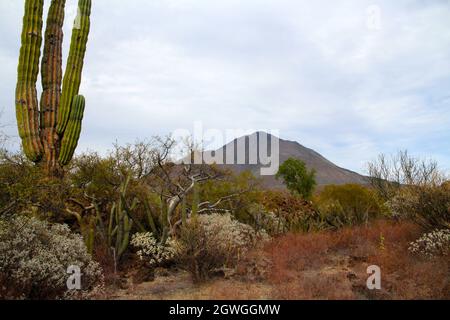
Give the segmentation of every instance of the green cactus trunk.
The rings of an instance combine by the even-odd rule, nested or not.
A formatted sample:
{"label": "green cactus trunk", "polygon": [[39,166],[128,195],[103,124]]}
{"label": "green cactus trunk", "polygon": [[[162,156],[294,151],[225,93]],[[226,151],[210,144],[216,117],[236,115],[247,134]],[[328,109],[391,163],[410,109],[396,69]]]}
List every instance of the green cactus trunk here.
{"label": "green cactus trunk", "polygon": [[61,102],[58,117],[57,131],[58,135],[63,135],[67,125],[71,111],[71,107],[73,96],[78,95],[80,85],[84,60],[90,27],[90,22],[91,0],[80,0],[79,2],[78,13],[74,23],[72,34],[71,44],[64,77],[62,91]]}
{"label": "green cactus trunk", "polygon": [[121,186],[119,198],[113,205],[110,212],[107,240],[109,246],[113,251],[116,258],[116,262],[120,260],[122,256],[128,248],[130,240],[130,234],[135,221],[131,217],[133,211],[136,207],[137,203],[137,199],[135,198],[130,206],[127,204],[126,197],[129,181],[130,183],[130,176],[128,176]]}
{"label": "green cactus trunk", "polygon": [[25,14],[23,20],[23,28],[21,38],[22,45],[20,51],[18,70],[18,79],[16,89],[16,113],[19,135],[22,140],[23,149],[27,157],[32,161],[36,162],[41,160],[43,153],[43,148],[39,134],[39,113],[36,86],[36,83],[39,71],[39,65],[40,49],[42,41],[42,29],[43,0],[28,0],[25,4]]}
{"label": "green cactus trunk", "polygon": [[[62,85],[62,50],[64,13],[66,0],[52,0],[50,6],[46,25],[41,74],[42,86],[43,90],[39,106],[37,95],[36,84],[38,75],[42,41],[43,15],[44,0],[25,0],[25,8],[18,68],[18,77],[16,89],[16,114],[19,134],[25,155],[32,161],[36,163],[43,163],[50,175],[61,175],[61,167],[67,165],[71,160],[79,139],[84,108],[84,98],[78,95],[84,59],[90,26],[91,0],[79,0],[78,4],[79,8],[73,31],[71,47],[64,79]],[[75,106],[72,111],[72,100]],[[64,87],[61,93],[61,85]]]}
{"label": "green cactus trunk", "polygon": [[83,96],[77,95],[73,99],[69,121],[66,128],[61,145],[59,157],[59,163],[64,166],[68,164],[72,158],[78,143],[81,131],[83,115],[84,115],[85,104],[85,100]]}
{"label": "green cactus trunk", "polygon": [[61,93],[62,71],[62,51],[63,31],[65,0],[59,1],[52,1],[49,10],[45,35],[45,39],[44,52],[42,62],[42,82],[43,90],[40,105],[40,114],[41,138],[44,149],[44,158],[48,171],[52,168],[56,168],[58,164],[59,137],[56,133],[56,127],[57,111],[59,106]]}

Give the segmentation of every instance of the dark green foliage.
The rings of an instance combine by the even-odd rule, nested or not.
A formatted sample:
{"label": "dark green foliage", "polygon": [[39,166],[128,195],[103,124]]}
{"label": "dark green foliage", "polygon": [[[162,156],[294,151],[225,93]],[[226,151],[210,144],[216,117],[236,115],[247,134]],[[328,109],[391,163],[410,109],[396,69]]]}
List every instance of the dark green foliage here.
{"label": "dark green foliage", "polygon": [[276,177],[278,179],[282,178],[286,186],[292,193],[297,194],[301,196],[305,199],[309,199],[312,195],[316,185],[315,174],[315,170],[308,170],[304,162],[300,160],[292,158],[288,158],[280,167]]}
{"label": "dark green foliage", "polygon": [[40,217],[48,219],[53,222],[64,222],[65,201],[71,197],[72,190],[70,184],[67,180],[56,179],[47,177],[46,173],[40,167],[36,166],[23,155],[2,151],[0,154],[0,214],[5,214],[25,212],[34,214]]}

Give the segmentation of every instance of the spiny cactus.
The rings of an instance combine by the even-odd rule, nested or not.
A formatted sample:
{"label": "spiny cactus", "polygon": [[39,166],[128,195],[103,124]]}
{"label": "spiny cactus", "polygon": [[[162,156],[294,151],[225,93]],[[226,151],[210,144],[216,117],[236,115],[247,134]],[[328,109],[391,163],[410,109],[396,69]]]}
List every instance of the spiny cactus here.
{"label": "spiny cactus", "polygon": [[36,86],[36,83],[39,71],[39,65],[40,49],[42,41],[42,29],[43,0],[30,0],[25,2],[25,14],[23,20],[23,28],[21,38],[21,45],[18,68],[18,79],[16,89],[16,111],[19,134],[22,140],[23,148],[25,153],[30,160],[36,162],[42,158],[43,148],[40,138],[39,125],[39,113]]}
{"label": "spiny cactus", "polygon": [[84,59],[90,26],[90,22],[91,0],[79,0],[78,14],[74,24],[72,35],[70,50],[63,82],[61,101],[60,108],[58,114],[57,132],[60,136],[64,133],[71,111],[71,106],[73,97],[78,94],[80,85]]}
{"label": "spiny cactus", "polygon": [[91,0],[78,0],[78,14],[74,24],[69,55],[63,81],[62,80],[62,49],[64,14],[66,0],[51,0],[46,26],[41,72],[41,78],[43,90],[39,107],[37,95],[36,84],[38,75],[42,40],[43,14],[44,0],[25,0],[25,10],[21,40],[21,45],[18,68],[18,77],[16,89],[16,113],[19,133],[26,156],[35,163],[44,162],[46,167],[50,174],[60,173],[60,167],[69,164],[77,145],[80,133],[85,103],[83,97],[78,95],[81,81],[81,77],[90,27]]}
{"label": "spiny cactus", "polygon": [[119,199],[113,205],[111,209],[108,227],[107,240],[109,247],[113,249],[116,261],[119,261],[121,257],[128,247],[130,239],[130,233],[134,222],[131,217],[131,213],[136,207],[138,203],[137,197],[135,198],[130,207],[127,203],[126,198],[127,189],[130,181],[130,176],[128,176],[121,186]]}
{"label": "spiny cactus", "polygon": [[81,131],[82,122],[85,106],[85,101],[84,96],[78,95],[73,98],[71,109],[72,108],[67,126],[62,140],[60,153],[59,156],[59,163],[62,165],[67,165],[70,161],[73,156],[75,149],[76,149]]}

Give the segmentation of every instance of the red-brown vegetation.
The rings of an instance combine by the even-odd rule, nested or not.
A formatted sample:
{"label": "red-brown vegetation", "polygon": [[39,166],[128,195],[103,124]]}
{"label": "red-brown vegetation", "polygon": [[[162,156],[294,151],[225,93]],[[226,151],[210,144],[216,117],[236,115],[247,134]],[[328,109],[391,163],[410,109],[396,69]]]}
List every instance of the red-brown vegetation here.
{"label": "red-brown vegetation", "polygon": [[[408,244],[420,236],[421,232],[417,226],[409,223],[398,223],[379,221],[369,226],[347,228],[334,232],[324,232],[312,234],[289,234],[275,240],[265,249],[272,262],[272,267],[268,280],[273,286],[273,298],[288,299],[445,299],[450,298],[450,262],[448,257],[437,257],[430,260],[421,259],[408,253]],[[369,276],[366,272],[369,265],[378,265],[382,272],[382,289],[373,291],[366,288],[366,281]]]}

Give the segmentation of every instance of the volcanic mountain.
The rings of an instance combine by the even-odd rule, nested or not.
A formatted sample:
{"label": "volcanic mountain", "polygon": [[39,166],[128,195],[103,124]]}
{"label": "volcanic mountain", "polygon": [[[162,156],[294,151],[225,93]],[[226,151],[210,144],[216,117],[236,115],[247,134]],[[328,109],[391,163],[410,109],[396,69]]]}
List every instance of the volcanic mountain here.
{"label": "volcanic mountain", "polygon": [[[263,132],[257,132],[250,135],[240,137],[236,139],[219,149],[210,153],[213,156],[219,156],[223,153],[224,164],[220,166],[231,170],[236,173],[250,170],[256,177],[260,177],[264,186],[271,189],[285,188],[282,181],[276,179],[274,175],[261,175],[261,168],[265,167],[258,156],[260,142],[262,134],[267,137],[267,153],[270,158],[271,152],[271,142],[278,138]],[[334,184],[346,184],[350,183],[357,184],[367,184],[367,178],[355,172],[340,167],[331,162],[315,151],[300,144],[298,142],[279,139],[279,163],[280,165],[289,158],[295,158],[303,161],[309,169],[316,169],[316,179],[318,186]],[[238,150],[245,151],[245,162],[242,154],[240,157],[241,161],[238,161]],[[230,153],[228,158],[232,160],[234,155],[234,161],[226,161],[228,151]]]}

